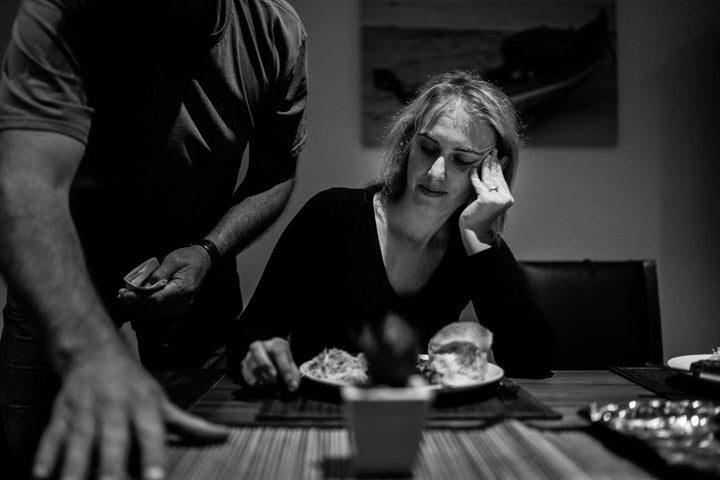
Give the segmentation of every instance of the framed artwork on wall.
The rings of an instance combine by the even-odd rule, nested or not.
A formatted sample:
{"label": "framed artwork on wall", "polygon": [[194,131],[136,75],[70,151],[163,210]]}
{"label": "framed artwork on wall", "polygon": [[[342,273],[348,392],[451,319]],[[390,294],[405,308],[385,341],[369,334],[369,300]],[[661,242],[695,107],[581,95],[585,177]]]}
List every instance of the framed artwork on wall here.
{"label": "framed artwork on wall", "polygon": [[504,90],[516,105],[522,122],[527,145],[534,147],[608,147],[617,144],[617,81],[615,0],[362,0],[362,112],[363,144],[368,147],[378,146],[389,118],[412,97],[417,88],[431,75],[454,69],[476,70]]}

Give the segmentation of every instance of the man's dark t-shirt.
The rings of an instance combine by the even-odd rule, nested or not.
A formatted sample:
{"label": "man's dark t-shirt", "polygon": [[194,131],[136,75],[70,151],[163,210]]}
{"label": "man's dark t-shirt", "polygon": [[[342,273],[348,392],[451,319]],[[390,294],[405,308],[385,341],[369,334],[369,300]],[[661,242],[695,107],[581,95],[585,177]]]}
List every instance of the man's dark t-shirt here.
{"label": "man's dark t-shirt", "polygon": [[86,144],[86,152],[72,190],[73,214],[91,259],[102,265],[101,276],[113,275],[115,292],[124,273],[151,256],[161,256],[207,234],[231,205],[245,145],[251,144],[249,171],[237,194],[241,197],[261,191],[294,175],[296,159],[305,139],[304,114],[306,95],[305,31],[293,9],[282,0],[220,0],[215,30],[207,34],[197,33],[160,8],[163,2],[138,0],[25,0],[20,8],[6,56],[0,86],[0,129],[16,128],[48,130],[66,134]]}
{"label": "man's dark t-shirt", "polygon": [[[153,255],[161,259],[169,252],[205,237],[234,202],[294,177],[297,157],[305,141],[306,67],[306,32],[296,13],[285,0],[219,0],[213,31],[199,32],[163,7],[167,2],[151,0],[25,0],[20,7],[0,78],[0,129],[30,129],[51,131],[71,136],[86,145],[86,150],[71,190],[71,209],[91,274],[108,308],[118,321],[126,320],[129,313],[115,298],[124,274]],[[205,304],[232,304],[229,310],[239,314],[241,299],[232,262],[220,295]],[[236,191],[243,154],[249,143],[249,161],[246,176]]]}

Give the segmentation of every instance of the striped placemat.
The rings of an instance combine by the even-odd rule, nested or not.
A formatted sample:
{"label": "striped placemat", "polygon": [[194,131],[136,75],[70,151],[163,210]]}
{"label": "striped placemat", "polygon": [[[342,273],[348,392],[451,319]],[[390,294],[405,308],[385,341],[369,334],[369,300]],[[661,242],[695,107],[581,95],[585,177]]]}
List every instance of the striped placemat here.
{"label": "striped placemat", "polygon": [[[654,478],[634,463],[613,453],[586,433],[578,431],[540,431],[530,428],[515,420],[506,420],[484,429],[459,430],[449,429],[425,430],[413,472],[413,479],[550,479],[554,480],[592,478],[603,478],[643,480]],[[231,479],[285,479],[312,480],[354,477],[348,430],[331,428],[279,428],[255,427],[233,429],[229,441],[220,445],[204,447],[171,446],[167,454],[167,478],[184,479],[212,478],[216,480]]]}
{"label": "striped placemat", "polygon": [[[556,419],[561,418],[560,414],[542,403],[519,386],[504,378],[497,389],[477,397],[439,397],[429,412],[427,427],[460,426],[457,421],[464,421],[468,427],[504,418],[533,419]],[[339,426],[344,424],[344,408],[342,403],[306,397],[301,395],[283,395],[265,400],[256,418],[257,423],[270,423],[274,425],[292,425],[297,423],[311,421],[317,425],[328,426]]]}

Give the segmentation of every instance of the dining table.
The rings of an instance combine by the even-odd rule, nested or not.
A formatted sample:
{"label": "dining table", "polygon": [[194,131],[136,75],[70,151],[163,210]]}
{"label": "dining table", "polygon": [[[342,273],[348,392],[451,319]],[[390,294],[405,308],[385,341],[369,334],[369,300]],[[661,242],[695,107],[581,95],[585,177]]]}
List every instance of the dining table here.
{"label": "dining table", "polygon": [[[588,415],[589,405],[631,402],[659,398],[657,389],[634,380],[629,369],[554,371],[549,377],[536,379],[504,378],[490,398],[482,400],[491,410],[452,408],[426,423],[411,478],[424,479],[583,479],[629,479],[688,478],[683,470],[668,467],[647,449],[639,448],[639,444],[593,424]],[[355,479],[351,435],[342,413],[342,404],[322,402],[307,410],[308,401],[298,394],[254,390],[236,383],[223,370],[184,370],[155,373],[171,399],[178,405],[203,418],[227,426],[230,432],[227,442],[213,445],[192,445],[179,438],[170,438],[166,461],[167,479]],[[502,409],[512,404],[517,414]],[[497,400],[508,399],[504,406]],[[306,409],[298,414],[300,404]]]}

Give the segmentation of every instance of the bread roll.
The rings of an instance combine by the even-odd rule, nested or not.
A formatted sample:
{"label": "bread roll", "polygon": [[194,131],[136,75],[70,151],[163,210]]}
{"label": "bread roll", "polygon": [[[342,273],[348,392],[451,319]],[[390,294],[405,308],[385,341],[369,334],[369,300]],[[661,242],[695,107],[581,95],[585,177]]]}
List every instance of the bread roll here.
{"label": "bread roll", "polygon": [[427,372],[432,383],[453,386],[458,386],[478,382],[484,379],[487,369],[487,353],[492,343],[492,333],[477,322],[464,321],[449,324],[438,331],[430,340],[428,346],[429,360],[427,366]]}
{"label": "bread roll", "polygon": [[488,350],[492,343],[492,333],[477,322],[469,321],[452,322],[441,329],[430,339],[428,346],[428,354],[438,353],[449,349],[456,348],[456,344],[469,343],[473,345],[481,352]]}

